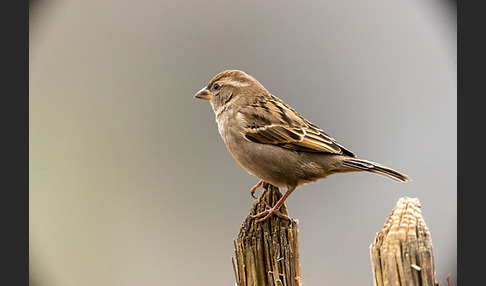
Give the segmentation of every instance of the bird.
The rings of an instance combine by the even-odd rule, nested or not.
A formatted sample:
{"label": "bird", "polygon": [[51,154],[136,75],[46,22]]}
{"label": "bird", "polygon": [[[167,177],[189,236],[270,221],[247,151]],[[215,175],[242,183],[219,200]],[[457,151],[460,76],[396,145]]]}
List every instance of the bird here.
{"label": "bird", "polygon": [[267,205],[263,212],[250,216],[262,223],[273,215],[287,219],[291,219],[286,215],[278,211],[291,193],[297,188],[324,178],[332,174],[354,172],[368,172],[378,174],[398,182],[412,181],[407,175],[375,162],[360,158],[350,150],[339,143],[332,137],[298,113],[289,105],[268,91],[257,79],[241,70],[225,70],[214,76],[209,83],[193,96],[198,99],[208,100],[214,112],[219,132],[228,150],[239,165],[248,172],[261,180],[250,190],[251,196],[260,186],[264,187],[268,184],[287,190],[274,206]]}

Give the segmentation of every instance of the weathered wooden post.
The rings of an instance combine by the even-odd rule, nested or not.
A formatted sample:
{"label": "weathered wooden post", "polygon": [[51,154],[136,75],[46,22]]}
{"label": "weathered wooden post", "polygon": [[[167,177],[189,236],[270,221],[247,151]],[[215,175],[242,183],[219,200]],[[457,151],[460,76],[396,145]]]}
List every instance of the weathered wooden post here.
{"label": "weathered wooden post", "polygon": [[422,215],[420,201],[416,198],[403,197],[399,199],[396,205],[381,231],[376,234],[374,241],[370,246],[370,250],[372,269],[374,280],[374,285],[379,286],[434,286],[438,285],[435,279],[435,271],[433,249],[429,230],[426,225]]}
{"label": "weathered wooden post", "polygon": [[[300,276],[299,244],[298,235],[298,221],[291,219],[291,221],[274,216],[261,223],[247,215],[247,217],[241,227],[235,243],[235,248],[236,266],[233,259],[233,265],[235,273],[236,285],[241,286],[301,286]],[[273,206],[282,195],[277,188],[269,184],[264,189],[258,199],[254,202],[249,215],[253,215],[265,210],[265,205],[264,201],[269,205]],[[288,215],[285,203],[280,209],[280,213]]]}

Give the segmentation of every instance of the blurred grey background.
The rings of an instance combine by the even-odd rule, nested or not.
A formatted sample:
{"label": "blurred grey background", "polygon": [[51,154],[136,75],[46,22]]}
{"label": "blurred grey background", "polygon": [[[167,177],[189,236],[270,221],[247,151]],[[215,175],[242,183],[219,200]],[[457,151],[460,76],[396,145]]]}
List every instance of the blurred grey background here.
{"label": "blurred grey background", "polygon": [[222,143],[209,103],[192,98],[215,74],[226,69],[241,69],[254,76],[270,91],[361,157],[376,161],[408,174],[414,182],[400,184],[375,175],[360,173],[333,176],[298,189],[287,201],[290,215],[299,220],[302,276],[305,285],[373,285],[368,247],[401,196],[418,197],[432,237],[438,281],[445,285],[448,273],[456,282],[457,272],[457,151],[457,92],[456,7],[448,1],[288,1],[284,0],[254,1],[68,0],[31,2],[29,39],[30,127],[30,279],[32,285],[72,286],[97,285],[235,285],[232,267],[233,241],[253,201],[248,190],[259,180],[237,165]]}

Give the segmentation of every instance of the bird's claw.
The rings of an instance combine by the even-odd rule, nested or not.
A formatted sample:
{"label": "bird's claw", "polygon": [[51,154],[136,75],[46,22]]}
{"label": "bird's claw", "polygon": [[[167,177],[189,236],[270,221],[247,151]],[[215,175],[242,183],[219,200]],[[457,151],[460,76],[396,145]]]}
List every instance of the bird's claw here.
{"label": "bird's claw", "polygon": [[261,186],[264,188],[267,186],[267,182],[263,181],[265,180],[260,180],[256,185],[251,188],[250,192],[252,197],[256,199],[258,198],[254,195],[254,194],[257,189]]}
{"label": "bird's claw", "polygon": [[260,218],[258,221],[258,222],[262,222],[270,218],[272,214],[273,214],[283,219],[290,220],[290,218],[288,215],[282,214],[279,210],[274,207],[270,207],[266,201],[263,201],[266,207],[267,208],[263,211],[259,213],[254,215],[250,215],[250,217],[255,218],[253,219]]}

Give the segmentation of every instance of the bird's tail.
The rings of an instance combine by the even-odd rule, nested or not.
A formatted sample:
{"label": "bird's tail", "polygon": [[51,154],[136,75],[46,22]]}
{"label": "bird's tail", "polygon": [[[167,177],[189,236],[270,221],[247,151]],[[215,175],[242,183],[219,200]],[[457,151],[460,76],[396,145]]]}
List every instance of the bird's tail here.
{"label": "bird's tail", "polygon": [[405,182],[412,180],[406,175],[390,168],[377,163],[358,158],[347,158],[341,163],[345,166],[357,169],[374,173],[381,175],[398,182]]}

